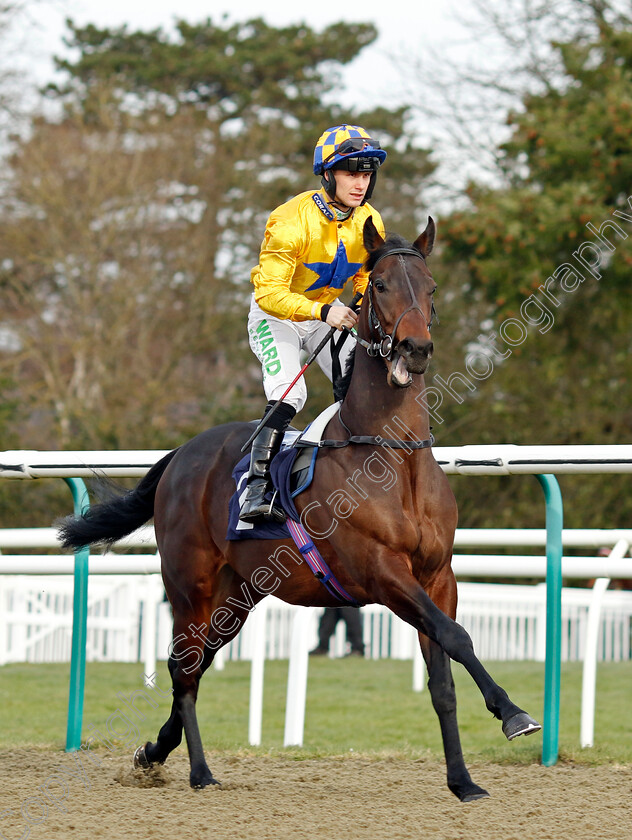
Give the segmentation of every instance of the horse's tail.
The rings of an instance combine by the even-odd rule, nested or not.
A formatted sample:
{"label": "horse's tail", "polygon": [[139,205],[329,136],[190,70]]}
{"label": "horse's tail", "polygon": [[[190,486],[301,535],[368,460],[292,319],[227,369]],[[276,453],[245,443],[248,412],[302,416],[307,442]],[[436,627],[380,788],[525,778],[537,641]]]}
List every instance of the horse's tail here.
{"label": "horse's tail", "polygon": [[97,543],[109,545],[130,534],[150,519],[153,515],[156,490],[160,479],[178,449],[174,449],[155,464],[151,468],[134,489],[120,496],[94,506],[78,517],[72,515],[59,520],[56,524],[59,540],[63,548],[78,548]]}

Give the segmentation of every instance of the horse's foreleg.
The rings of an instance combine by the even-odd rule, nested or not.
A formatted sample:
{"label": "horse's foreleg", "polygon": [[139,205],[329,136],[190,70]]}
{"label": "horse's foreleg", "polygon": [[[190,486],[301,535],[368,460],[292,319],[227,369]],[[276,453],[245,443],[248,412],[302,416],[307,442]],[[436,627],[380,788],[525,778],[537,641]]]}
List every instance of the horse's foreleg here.
{"label": "horse's foreleg", "polygon": [[264,597],[250,586],[228,566],[223,566],[210,586],[210,581],[187,587],[186,593],[174,599],[174,639],[171,657],[173,661],[172,674],[174,703],[171,716],[161,730],[155,745],[146,745],[145,752],[148,761],[163,759],[180,741],[183,728],[186,739],[190,762],[190,783],[192,788],[202,788],[217,782],[206,763],[196,713],[196,703],[200,679],[212,662],[216,652],[240,632],[251,610]]}
{"label": "horse's foreleg", "polygon": [[432,703],[439,720],[446,763],[448,788],[462,801],[469,802],[488,796],[487,792],[473,782],[465,764],[462,752],[456,712],[457,704],[449,657],[438,645],[423,634],[419,634],[421,648],[428,670],[428,687],[430,692]]}
{"label": "horse's foreleg", "polygon": [[[375,599],[384,604],[397,615],[442,648],[449,657],[464,666],[479,688],[490,712],[503,723],[503,731],[509,741],[522,734],[530,734],[542,728],[537,722],[510,700],[507,694],[492,678],[475,655],[470,635],[463,628],[434,604],[431,598],[410,572],[405,559],[391,556],[380,565],[381,575],[375,578]],[[454,577],[449,569],[446,573]]]}

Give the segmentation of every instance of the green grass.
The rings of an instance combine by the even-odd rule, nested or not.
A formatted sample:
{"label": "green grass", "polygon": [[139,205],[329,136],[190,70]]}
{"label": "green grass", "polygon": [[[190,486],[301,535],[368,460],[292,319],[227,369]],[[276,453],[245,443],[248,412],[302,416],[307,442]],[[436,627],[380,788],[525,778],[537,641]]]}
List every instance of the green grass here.
{"label": "green grass", "polygon": [[[310,660],[304,747],[282,750],[288,661],[266,661],[262,747],[250,748],[247,742],[250,664],[243,662],[227,663],[224,671],[207,673],[201,683],[198,711],[201,732],[206,750],[264,753],[281,751],[296,759],[353,752],[372,754],[399,754],[411,757],[438,757],[442,755],[439,726],[426,689],[419,695],[412,691],[412,665],[409,661]],[[632,729],[629,725],[629,708],[632,695],[632,662],[601,664],[598,670],[595,748],[581,750],[579,740],[582,668],[577,662],[562,665],[560,759],[582,763],[632,763]],[[69,666],[17,664],[0,667],[0,749],[32,745],[62,750],[65,743]],[[147,719],[141,720],[128,709],[119,695],[128,696],[142,686],[142,665],[93,663],[87,665],[83,738],[91,727],[107,735],[109,718],[121,711],[137,722],[139,741],[153,740],[168,715],[170,698],[151,694],[160,707],[138,704]],[[500,723],[492,718],[471,678],[457,664],[454,668],[463,749],[469,761],[478,760],[506,763],[528,763],[539,760],[542,740],[539,734],[508,743],[502,735]],[[515,702],[542,720],[544,666],[534,662],[491,662],[487,667]],[[165,663],[159,663],[158,685],[164,689],[169,685]],[[122,728],[120,715],[111,728]]]}

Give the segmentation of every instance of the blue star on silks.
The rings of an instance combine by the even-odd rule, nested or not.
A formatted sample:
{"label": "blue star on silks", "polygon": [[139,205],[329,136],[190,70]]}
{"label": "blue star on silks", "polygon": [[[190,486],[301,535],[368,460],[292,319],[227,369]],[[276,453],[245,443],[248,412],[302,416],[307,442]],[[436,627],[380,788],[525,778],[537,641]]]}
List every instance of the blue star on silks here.
{"label": "blue star on silks", "polygon": [[344,243],[340,242],[334,258],[331,263],[320,262],[308,264],[304,263],[305,267],[313,271],[318,274],[318,280],[304,291],[311,291],[325,287],[330,287],[336,289],[342,289],[349,278],[354,276],[361,267],[363,263],[349,263]]}

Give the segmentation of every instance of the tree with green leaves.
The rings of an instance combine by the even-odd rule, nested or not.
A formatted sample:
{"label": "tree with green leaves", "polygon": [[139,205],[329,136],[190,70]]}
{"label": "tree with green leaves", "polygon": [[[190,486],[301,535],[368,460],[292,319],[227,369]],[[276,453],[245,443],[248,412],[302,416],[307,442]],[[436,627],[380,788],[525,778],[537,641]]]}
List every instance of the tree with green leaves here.
{"label": "tree with green leaves", "polygon": [[[559,69],[507,117],[512,136],[497,149],[499,171],[495,186],[471,183],[467,190],[469,206],[450,215],[440,228],[443,246],[440,272],[450,280],[461,316],[467,310],[469,335],[461,334],[465,346],[448,359],[438,357],[434,384],[443,395],[440,432],[445,443],[600,444],[628,442],[632,431],[632,412],[624,394],[629,390],[630,325],[632,310],[628,288],[632,255],[632,21],[614,12],[607,2],[582,3],[582,12],[591,11],[590,26],[571,40],[552,43]],[[569,504],[568,521],[577,526],[623,524],[632,506],[619,478],[604,477],[592,480],[564,480]],[[477,524],[485,517],[478,486],[466,507]],[[516,515],[516,504],[506,505],[504,520]],[[482,352],[487,339],[487,376]]]}

